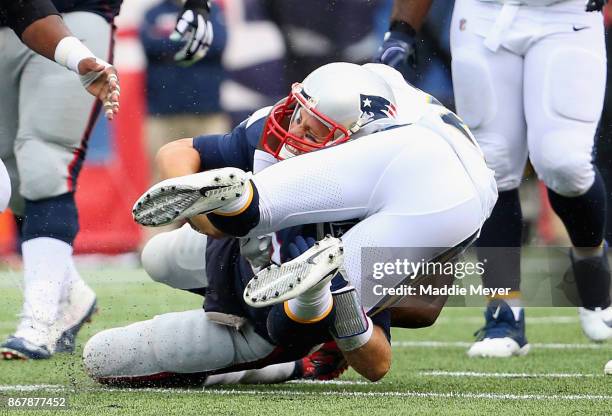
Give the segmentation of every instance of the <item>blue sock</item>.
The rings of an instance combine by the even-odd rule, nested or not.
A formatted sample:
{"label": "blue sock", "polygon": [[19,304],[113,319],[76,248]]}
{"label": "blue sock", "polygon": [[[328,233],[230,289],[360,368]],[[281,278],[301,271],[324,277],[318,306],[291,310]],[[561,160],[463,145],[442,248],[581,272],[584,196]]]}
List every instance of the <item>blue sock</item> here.
{"label": "blue sock", "polygon": [[522,239],[522,213],[518,189],[500,192],[497,202],[490,217],[483,225],[480,237],[477,242],[479,259],[483,262],[486,258],[486,264],[483,281],[486,288],[509,288],[514,292],[520,291],[520,250]]}

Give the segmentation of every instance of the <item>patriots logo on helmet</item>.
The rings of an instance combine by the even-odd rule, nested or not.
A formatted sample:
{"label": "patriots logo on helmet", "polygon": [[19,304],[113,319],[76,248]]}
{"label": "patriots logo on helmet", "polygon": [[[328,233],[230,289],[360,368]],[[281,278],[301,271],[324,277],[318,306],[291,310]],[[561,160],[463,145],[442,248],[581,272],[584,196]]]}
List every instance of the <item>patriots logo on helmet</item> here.
{"label": "patriots logo on helmet", "polygon": [[393,118],[396,116],[397,112],[395,105],[388,100],[380,96],[360,94],[360,108],[362,112],[359,118],[360,124],[362,126],[379,119],[386,118]]}

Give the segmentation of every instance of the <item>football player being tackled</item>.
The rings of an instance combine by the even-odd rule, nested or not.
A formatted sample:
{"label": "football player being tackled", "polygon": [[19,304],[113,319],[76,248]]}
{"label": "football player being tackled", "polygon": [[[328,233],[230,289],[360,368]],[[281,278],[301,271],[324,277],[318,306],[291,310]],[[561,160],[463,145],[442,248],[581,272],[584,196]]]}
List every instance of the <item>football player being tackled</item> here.
{"label": "football player being tackled", "polygon": [[[204,310],[162,315],[148,321],[101,332],[88,341],[84,353],[85,365],[98,380],[113,380],[170,373],[190,374],[232,371],[236,369],[256,368],[301,357],[318,344],[334,339],[348,363],[368,380],[377,381],[387,373],[391,365],[390,326],[417,327],[434,322],[445,299],[437,299],[423,307],[391,307],[397,299],[382,296],[363,305],[362,282],[368,278],[361,269],[360,255],[362,247],[448,247],[451,252],[466,246],[479,232],[498,196],[492,171],[487,168],[478,146],[460,120],[432,97],[408,85],[397,71],[384,65],[335,63],[317,69],[301,83],[295,83],[287,99],[271,108],[261,109],[226,136],[204,136],[176,141],[159,150],[158,164],[167,179],[152,187],[134,204],[134,219],[142,225],[155,226],[185,219],[198,231],[217,238],[227,235],[253,238],[304,224],[315,224],[317,243],[309,249],[303,228],[293,240],[293,260],[257,271],[241,260],[231,269],[218,260],[240,250],[238,239],[208,240],[206,252],[208,286]],[[322,236],[334,230],[342,239]],[[158,253],[170,246],[158,244]],[[340,222],[348,229],[335,230]],[[228,251],[222,244],[236,247]]]}

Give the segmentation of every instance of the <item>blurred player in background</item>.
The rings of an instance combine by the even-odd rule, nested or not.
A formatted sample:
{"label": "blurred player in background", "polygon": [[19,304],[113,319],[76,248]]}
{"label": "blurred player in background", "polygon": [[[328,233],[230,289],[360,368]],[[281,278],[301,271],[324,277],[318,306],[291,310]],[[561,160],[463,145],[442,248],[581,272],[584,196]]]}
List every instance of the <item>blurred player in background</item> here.
{"label": "blurred player in background", "polygon": [[[87,1],[71,2],[58,1],[41,5],[26,1],[4,4],[3,23],[15,28],[15,33],[8,28],[0,29],[2,55],[0,67],[4,75],[0,83],[4,105],[0,120],[0,157],[6,163],[13,189],[10,206],[21,222],[23,240],[22,249],[24,268],[24,301],[21,320],[16,331],[0,348],[3,359],[48,358],[52,352],[74,349],[74,334],[95,309],[95,295],[79,276],[72,261],[72,244],[78,230],[78,222],[74,196],[76,181],[85,153],[87,136],[103,102],[108,119],[112,119],[118,110],[118,88],[116,71],[105,61],[111,61],[112,20],[119,10],[120,1]],[[22,38],[27,45],[43,45],[36,49],[48,58],[54,58],[63,68],[35,53],[21,43]],[[101,98],[99,103],[83,87]],[[67,68],[80,75],[81,80],[71,72]],[[36,17],[40,18],[28,25]]]}
{"label": "blurred player in background", "polygon": [[[0,3],[0,26],[8,25],[20,37],[21,41],[34,51],[49,59],[54,60],[72,70],[79,76],[82,84],[88,92],[102,101],[106,109],[106,115],[110,120],[118,111],[119,85],[116,70],[105,62],[93,56],[79,40],[75,38],[65,25],[51,0],[12,1],[4,1]],[[4,211],[8,206],[11,194],[11,185],[9,175],[4,164],[0,159],[0,212]],[[83,53],[80,60],[74,60],[75,67],[69,67],[66,52],[72,48]],[[58,49],[60,42],[63,46]],[[71,47],[65,46],[72,43]]]}
{"label": "blurred player in background", "polygon": [[[519,3],[490,0],[456,0],[451,28],[452,69],[457,111],[471,129],[482,148],[489,165],[495,172],[500,194],[498,202],[478,241],[481,247],[517,247],[505,256],[489,256],[483,283],[491,288],[510,287],[512,294],[504,299],[492,299],[485,313],[486,324],[468,355],[502,357],[526,354],[529,348],[525,334],[524,313],[520,298],[520,253],[522,218],[518,190],[528,155],[539,177],[546,185],[551,205],[566,227],[573,245],[570,255],[572,267],[582,304],[579,313],[583,330],[590,339],[600,341],[612,338],[610,298],[610,273],[603,237],[605,218],[604,188],[600,175],[592,163],[593,137],[602,106],[605,77],[605,54],[602,19],[600,13],[587,13],[582,0],[551,1],[543,0],[527,0]],[[381,50],[382,60],[393,65],[401,64],[414,47],[414,34],[429,6],[430,0],[397,0],[390,35]],[[605,1],[589,1],[586,6],[589,11],[600,11]],[[582,62],[569,67],[567,62]]]}

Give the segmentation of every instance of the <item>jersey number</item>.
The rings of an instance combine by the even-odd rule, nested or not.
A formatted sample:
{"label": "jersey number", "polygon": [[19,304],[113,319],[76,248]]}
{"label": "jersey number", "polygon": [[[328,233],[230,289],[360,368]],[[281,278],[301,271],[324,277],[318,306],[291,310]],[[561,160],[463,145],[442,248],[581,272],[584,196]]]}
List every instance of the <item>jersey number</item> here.
{"label": "jersey number", "polygon": [[460,131],[470,142],[474,144],[473,138],[468,132],[467,128],[462,120],[458,116],[453,113],[449,111],[441,116],[441,118],[445,123],[454,127]]}

